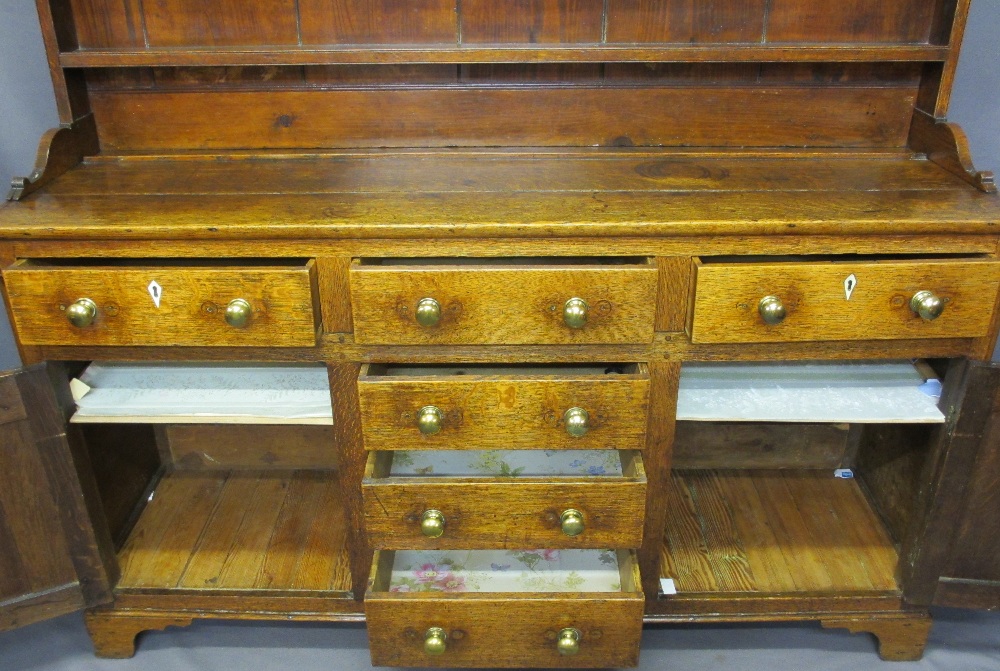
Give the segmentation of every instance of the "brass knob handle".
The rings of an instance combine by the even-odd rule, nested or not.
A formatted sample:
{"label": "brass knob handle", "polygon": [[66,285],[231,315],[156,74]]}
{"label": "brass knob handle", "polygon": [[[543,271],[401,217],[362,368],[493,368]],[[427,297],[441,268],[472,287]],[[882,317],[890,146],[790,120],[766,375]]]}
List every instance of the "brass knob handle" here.
{"label": "brass knob handle", "polygon": [[918,291],[911,299],[910,304],[910,309],[924,320],[931,321],[937,318],[943,313],[946,301],[929,290]]}
{"label": "brass knob handle", "polygon": [[431,538],[439,538],[444,534],[446,522],[445,516],[438,510],[432,509],[424,512],[421,518],[421,533],[425,536]]}
{"label": "brass knob handle", "polygon": [[588,304],[582,299],[574,297],[567,300],[564,306],[563,315],[564,321],[569,328],[578,329],[583,328],[587,323],[589,308]]}
{"label": "brass knob handle", "polygon": [[576,628],[564,628],[559,632],[557,642],[557,649],[560,655],[569,656],[576,655],[580,649],[580,643],[581,634]]}
{"label": "brass knob handle", "polygon": [[585,531],[585,524],[583,514],[579,511],[575,509],[567,509],[561,513],[561,528],[563,533],[568,536],[573,537],[580,535]]}
{"label": "brass knob handle", "polygon": [[573,407],[565,411],[563,418],[566,432],[571,436],[577,438],[584,436],[589,431],[589,414],[585,409],[578,407]]}
{"label": "brass knob handle", "polygon": [[447,634],[444,629],[437,627],[430,627],[425,634],[424,649],[427,654],[432,655],[443,655],[446,651],[446,644]]}
{"label": "brass knob handle", "polygon": [[421,326],[428,327],[436,326],[439,322],[441,317],[441,306],[439,302],[433,298],[428,297],[420,300],[417,304],[415,314],[416,320]]}
{"label": "brass knob handle", "polygon": [[761,299],[758,305],[758,311],[765,323],[772,325],[780,324],[786,318],[786,309],[779,297],[771,295]]}
{"label": "brass knob handle", "polygon": [[424,406],[418,411],[417,418],[417,424],[421,433],[425,435],[433,435],[441,431],[443,420],[443,414],[440,409],[435,406]]}
{"label": "brass knob handle", "polygon": [[240,329],[245,328],[249,325],[253,311],[250,303],[241,297],[230,302],[227,306],[225,312],[225,320],[230,326]]}
{"label": "brass knob handle", "polygon": [[80,328],[84,328],[92,325],[96,318],[98,311],[96,303],[88,298],[80,298],[66,308],[66,316],[69,322],[75,327]]}

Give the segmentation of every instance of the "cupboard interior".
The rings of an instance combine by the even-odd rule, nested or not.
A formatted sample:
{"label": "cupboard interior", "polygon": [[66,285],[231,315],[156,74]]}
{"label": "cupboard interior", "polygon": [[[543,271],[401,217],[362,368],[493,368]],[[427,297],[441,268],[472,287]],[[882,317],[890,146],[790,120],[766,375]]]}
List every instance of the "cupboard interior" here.
{"label": "cupboard interior", "polygon": [[[900,588],[896,580],[899,551],[916,498],[919,474],[940,424],[717,421],[677,421],[661,577],[672,579],[679,595],[767,595],[846,592],[897,596]],[[346,522],[330,425],[210,423],[148,423],[76,423],[86,443],[109,525],[117,545],[119,568],[118,593],[252,594],[280,597],[304,594],[349,600],[351,582]],[[834,475],[847,468],[853,477]]]}

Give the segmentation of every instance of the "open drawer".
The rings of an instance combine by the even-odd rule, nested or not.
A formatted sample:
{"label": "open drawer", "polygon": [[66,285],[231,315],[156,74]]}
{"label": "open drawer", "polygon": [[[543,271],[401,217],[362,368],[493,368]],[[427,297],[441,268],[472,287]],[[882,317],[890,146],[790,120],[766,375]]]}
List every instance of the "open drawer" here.
{"label": "open drawer", "polygon": [[456,366],[452,365],[411,367],[371,364],[364,367],[358,383],[365,448],[371,450],[445,449],[454,450],[525,449],[642,449],[645,443],[649,381],[645,364],[505,366],[475,365]]}
{"label": "open drawer", "polygon": [[371,453],[362,485],[366,532],[373,548],[409,548],[638,547],[641,543],[647,484],[640,452],[634,451],[590,450],[519,451],[428,451]]}
{"label": "open drawer", "polygon": [[606,550],[535,550],[527,551],[376,552],[365,604],[372,663],[381,666],[600,668],[637,665],[644,604],[638,565],[633,552]]}

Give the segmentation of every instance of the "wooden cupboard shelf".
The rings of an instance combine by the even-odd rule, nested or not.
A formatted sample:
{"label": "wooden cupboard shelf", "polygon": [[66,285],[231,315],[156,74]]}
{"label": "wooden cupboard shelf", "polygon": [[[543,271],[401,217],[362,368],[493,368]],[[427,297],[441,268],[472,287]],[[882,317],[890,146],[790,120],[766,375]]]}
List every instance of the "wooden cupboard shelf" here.
{"label": "wooden cupboard shelf", "polygon": [[82,49],[59,53],[59,63],[66,68],[99,67],[178,66],[269,66],[278,65],[479,63],[660,62],[692,63],[701,62],[933,62],[946,60],[951,50],[948,46],[921,44],[829,44],[817,45],[740,43],[736,44],[652,44],[648,45],[630,44],[529,45],[443,46],[439,45],[381,46],[356,45],[253,48],[192,48]]}
{"label": "wooden cupboard shelf", "polygon": [[342,495],[334,473],[313,471],[249,471],[211,472],[178,471],[165,475],[118,555],[122,576],[116,589],[120,592],[178,591],[270,592],[347,597],[351,586]]}
{"label": "wooden cupboard shelf", "polygon": [[662,577],[674,579],[679,597],[695,594],[790,595],[848,593],[899,594],[895,576],[898,559],[895,545],[855,480],[834,478],[832,471],[703,471],[674,471],[667,498],[668,515],[661,564]]}

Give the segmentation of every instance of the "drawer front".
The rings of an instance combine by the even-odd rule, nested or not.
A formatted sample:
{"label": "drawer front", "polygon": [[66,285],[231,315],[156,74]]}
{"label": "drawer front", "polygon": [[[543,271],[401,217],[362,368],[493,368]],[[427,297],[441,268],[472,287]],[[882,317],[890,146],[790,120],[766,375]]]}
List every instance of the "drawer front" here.
{"label": "drawer front", "polygon": [[[646,496],[646,479],[639,453],[628,452],[624,477],[596,476],[533,478],[372,477],[379,470],[378,461],[392,455],[372,453],[362,486],[366,529],[370,545],[378,549],[495,548],[600,548],[637,547],[641,545]],[[439,537],[427,537],[422,530],[422,522],[427,511],[437,511],[435,523],[444,530]]]}
{"label": "drawer front", "polygon": [[[202,346],[314,346],[316,342],[316,318],[313,263],[296,266],[264,267],[55,267],[20,263],[3,272],[18,336],[25,345],[89,345],[132,346],[155,345]],[[68,320],[67,309],[85,298],[92,302],[94,311],[91,324],[76,327]],[[249,306],[249,318],[242,327],[227,324],[227,307],[239,298]],[[239,314],[231,312],[230,318],[238,324]]]}
{"label": "drawer front", "polygon": [[[1000,263],[991,260],[802,263],[716,263],[698,265],[691,337],[695,343],[716,343],[868,340],[982,337],[989,332],[1000,281]],[[925,319],[911,307],[911,300],[919,293],[943,301],[944,309],[935,319]],[[776,323],[767,323],[760,304],[767,296],[776,298],[785,317]],[[772,322],[780,318],[780,313],[771,312]]]}
{"label": "drawer front", "polygon": [[[473,266],[460,268],[439,266],[398,267],[355,264],[350,273],[353,316],[356,342],[367,344],[538,344],[647,343],[653,341],[657,278],[655,265],[522,267]],[[574,313],[566,315],[568,300],[581,299],[586,307],[575,306],[587,314],[585,322],[570,326]],[[417,322],[417,307],[428,298],[420,317],[426,325]]]}
{"label": "drawer front", "polygon": [[[374,374],[370,366],[358,381],[365,448],[372,450],[428,449],[642,449],[645,442],[649,381],[643,366],[635,374],[574,376],[570,375],[536,376],[500,375],[382,376]],[[439,429],[431,434],[420,420],[425,409],[436,409]],[[581,413],[581,408],[586,414],[581,432]]]}
{"label": "drawer front", "polygon": [[[380,557],[389,553],[376,553],[371,585],[365,602],[372,665],[412,667],[616,668],[637,666],[644,604],[638,580],[638,570],[621,592],[605,593],[428,593],[406,594],[378,590]],[[579,634],[577,655],[562,655],[557,647],[560,636],[568,628]],[[432,627],[443,632],[444,651],[433,655],[426,651],[425,642]]]}

